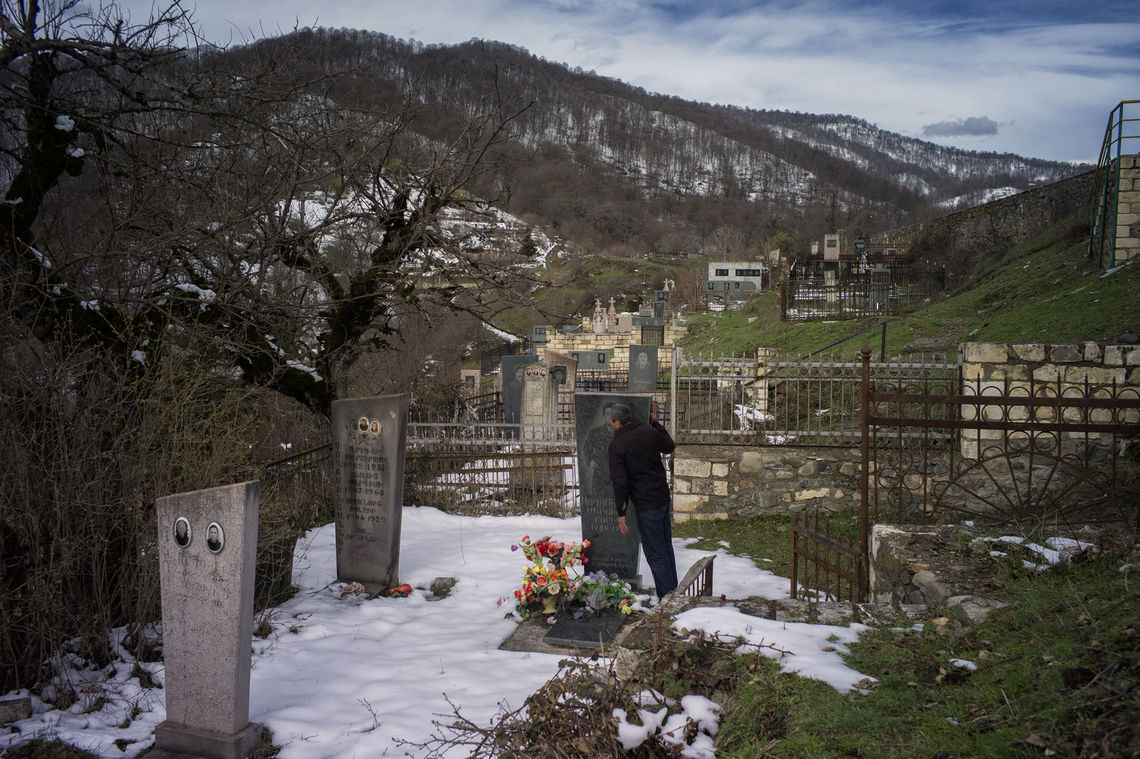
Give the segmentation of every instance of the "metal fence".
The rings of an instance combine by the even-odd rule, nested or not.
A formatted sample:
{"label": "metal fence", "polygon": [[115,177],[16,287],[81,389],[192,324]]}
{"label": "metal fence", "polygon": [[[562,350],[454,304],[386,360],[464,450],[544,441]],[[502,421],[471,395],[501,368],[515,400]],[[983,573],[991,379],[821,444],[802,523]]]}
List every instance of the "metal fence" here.
{"label": "metal fence", "polygon": [[[782,361],[775,353],[760,351],[753,355],[727,358],[698,356],[676,359],[676,383],[668,395],[675,418],[677,442],[768,446],[773,445],[851,446],[859,444],[861,362],[853,355]],[[871,364],[873,378],[881,380],[951,376],[957,367],[936,356],[917,356],[907,361],[882,361]]]}
{"label": "metal fence", "polygon": [[785,280],[781,286],[781,317],[787,321],[805,321],[827,319],[852,319],[904,313],[945,289],[944,275],[936,272],[906,272],[871,273],[850,276],[834,284],[826,284],[820,279],[805,279]]}
{"label": "metal fence", "polygon": [[468,514],[536,513],[562,517],[577,510],[578,473],[573,424],[521,425],[496,422],[414,422],[409,424],[405,470],[404,503],[435,506],[445,510],[460,509]]}

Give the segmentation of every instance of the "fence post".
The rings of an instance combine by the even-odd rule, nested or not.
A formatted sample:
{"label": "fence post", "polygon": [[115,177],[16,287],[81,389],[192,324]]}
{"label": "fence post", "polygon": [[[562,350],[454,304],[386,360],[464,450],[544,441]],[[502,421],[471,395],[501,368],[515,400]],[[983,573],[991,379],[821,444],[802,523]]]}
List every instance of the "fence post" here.
{"label": "fence post", "polygon": [[678,385],[677,378],[679,368],[678,363],[678,358],[679,350],[678,346],[673,345],[671,355],[670,388],[669,425],[669,431],[671,436],[675,441],[677,437],[676,421],[677,411],[677,389]]}
{"label": "fence post", "polygon": [[870,432],[869,427],[870,405],[870,360],[871,348],[865,344],[861,349],[862,374],[861,383],[861,481],[860,532],[860,549],[863,555],[862,582],[869,588],[869,488]]}

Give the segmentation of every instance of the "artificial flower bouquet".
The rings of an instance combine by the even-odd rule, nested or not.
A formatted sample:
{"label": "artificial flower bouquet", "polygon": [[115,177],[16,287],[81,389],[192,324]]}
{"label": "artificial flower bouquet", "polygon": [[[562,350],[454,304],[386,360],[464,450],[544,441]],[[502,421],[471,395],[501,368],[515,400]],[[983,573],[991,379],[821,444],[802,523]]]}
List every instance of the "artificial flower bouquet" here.
{"label": "artificial flower bouquet", "polygon": [[575,605],[598,614],[605,608],[613,607],[628,615],[636,599],[629,585],[616,575],[608,576],[604,573],[591,573],[585,576],[583,567],[588,562],[582,551],[590,546],[588,539],[578,543],[568,543],[552,540],[549,535],[533,542],[529,536],[525,536],[519,544],[510,546],[512,551],[521,550],[531,562],[524,567],[521,587],[514,591],[515,609],[505,616],[516,616],[525,619],[538,609],[553,607],[563,610]]}

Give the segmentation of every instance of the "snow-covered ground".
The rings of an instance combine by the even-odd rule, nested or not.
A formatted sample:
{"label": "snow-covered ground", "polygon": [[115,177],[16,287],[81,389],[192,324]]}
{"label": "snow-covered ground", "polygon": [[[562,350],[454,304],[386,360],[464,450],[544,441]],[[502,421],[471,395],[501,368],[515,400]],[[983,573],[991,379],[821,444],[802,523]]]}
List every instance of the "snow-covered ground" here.
{"label": "snow-covered ground", "polygon": [[[509,549],[526,535],[580,541],[580,520],[537,516],[471,517],[449,515],[435,509],[408,507],[403,514],[400,579],[417,588],[408,598],[342,597],[343,584],[336,581],[334,529],[331,524],[311,530],[299,543],[293,578],[300,592],[268,613],[273,634],[253,640],[250,719],[268,726],[285,759],[320,759],[416,755],[415,749],[397,742],[421,743],[433,735],[433,721],[451,716],[450,699],[469,720],[486,725],[503,705],[513,709],[558,671],[559,655],[500,651],[497,646],[515,629],[516,621],[504,618],[518,583],[525,558]],[[120,651],[122,661],[97,671],[74,659],[66,670],[73,681],[92,682],[89,696],[65,711],[33,699],[35,714],[0,736],[0,748],[40,735],[56,737],[106,757],[133,757],[152,745],[154,727],[165,718],[163,690],[140,684],[140,671],[161,684],[164,673],[160,662],[134,664],[127,651]],[[779,623],[750,617],[728,608],[687,611],[677,619],[682,628],[743,637],[769,655],[780,655],[781,666],[847,691],[865,677],[842,663],[843,644],[856,638],[861,628]],[[787,597],[790,582],[720,550],[715,563],[713,592],[735,599],[751,596]],[[448,597],[429,602],[427,590],[437,576],[459,579]],[[680,538],[674,542],[680,568],[712,552],[692,549]],[[716,708],[695,697],[683,706],[695,718],[707,723]],[[711,757],[711,741],[703,739],[686,750],[689,756]],[[651,576],[643,560],[642,576]]]}

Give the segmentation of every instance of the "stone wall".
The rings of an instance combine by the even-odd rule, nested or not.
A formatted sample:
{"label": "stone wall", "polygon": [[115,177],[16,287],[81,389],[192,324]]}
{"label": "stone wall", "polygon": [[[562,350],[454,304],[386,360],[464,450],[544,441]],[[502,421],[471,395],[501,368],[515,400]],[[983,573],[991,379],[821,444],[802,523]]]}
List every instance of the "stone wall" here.
{"label": "stone wall", "polygon": [[929,221],[889,231],[872,239],[869,244],[876,246],[908,247],[920,238],[945,233],[949,235],[948,245],[953,248],[985,250],[993,245],[996,238],[1006,245],[1014,245],[1034,237],[1059,220],[1076,213],[1089,214],[1089,200],[1094,172],[1088,172],[1057,182],[1028,190],[999,200],[960,211]]}
{"label": "stone wall", "polygon": [[712,445],[680,445],[675,452],[673,461],[674,519],[679,522],[694,519],[713,519],[820,510],[826,512],[860,507],[859,472],[860,452],[858,448],[814,448],[722,446]]}
{"label": "stone wall", "polygon": [[[561,333],[549,336],[544,348],[568,355],[572,351],[611,351],[612,360],[608,368],[612,371],[629,371],[629,345],[641,344],[641,328],[636,328],[631,332],[617,332],[597,334],[590,332],[583,332],[568,334]],[[658,352],[658,363],[659,371],[666,371],[671,364],[672,347],[688,332],[683,324],[673,320],[665,325],[664,344]]]}
{"label": "stone wall", "polygon": [[[1135,388],[1140,393],[1140,344],[1050,343],[963,343],[959,349],[959,360],[968,386],[967,391],[984,395],[1001,391],[1007,384],[1013,392],[1029,392],[1030,381],[1037,383],[1061,383],[1061,392],[1066,395],[1083,394],[1083,383]],[[962,454],[970,458],[977,457],[979,446],[1002,435],[999,430],[984,430],[962,441]],[[1029,417],[1030,406],[1010,407],[1011,421],[1023,421]],[[1035,419],[1045,421],[1051,419],[1051,409],[1038,407],[1032,409]],[[1001,418],[999,410],[980,407],[984,418]],[[963,417],[969,420],[976,411],[972,406],[963,409]],[[1100,411],[1093,421],[1108,422],[1107,411]]]}
{"label": "stone wall", "polygon": [[[700,445],[682,444],[674,454],[673,468],[675,520],[751,517],[767,513],[797,513],[819,509],[826,512],[860,507],[860,448]],[[1030,380],[1068,383],[1070,395],[1074,386],[1085,383],[1103,384],[1113,382],[1140,391],[1140,345],[1087,343],[1054,344],[1036,343],[963,343],[958,350],[965,380],[980,383],[973,388],[984,393],[1004,387],[1007,378],[1013,388],[1027,389]],[[962,442],[961,455],[972,459],[986,440],[1001,437],[997,430],[969,433]],[[988,479],[994,472],[981,472],[968,482],[973,492],[985,497],[994,496],[997,485]],[[933,461],[929,475],[944,481],[948,470],[946,461]],[[1011,408],[1011,419],[1027,418],[1028,406]],[[1125,419],[1140,426],[1140,411],[1130,411]],[[981,407],[981,413],[988,418],[1001,418],[997,411]],[[921,482],[907,484],[915,492],[921,492]],[[1046,410],[1035,410],[1038,419],[1048,418]],[[976,410],[971,407],[962,410],[966,418]],[[1106,421],[1095,415],[1093,421]]]}
{"label": "stone wall", "polygon": [[1119,265],[1125,261],[1140,258],[1140,155],[1130,155],[1119,158],[1119,168],[1120,176],[1118,188],[1116,230],[1115,263]]}

